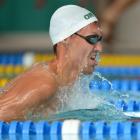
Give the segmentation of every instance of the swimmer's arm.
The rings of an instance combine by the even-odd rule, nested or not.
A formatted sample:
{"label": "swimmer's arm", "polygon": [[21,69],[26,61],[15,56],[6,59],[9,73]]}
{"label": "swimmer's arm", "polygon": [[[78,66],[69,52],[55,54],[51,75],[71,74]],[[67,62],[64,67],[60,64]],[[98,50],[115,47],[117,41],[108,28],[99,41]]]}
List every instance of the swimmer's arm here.
{"label": "swimmer's arm", "polygon": [[41,74],[39,75],[27,77],[26,74],[24,77],[20,78],[16,81],[16,83],[13,88],[9,88],[11,89],[4,95],[0,98],[0,120],[6,121],[17,120],[21,120],[25,119],[25,116],[27,112],[41,104],[45,102],[54,95],[57,89],[55,81],[52,78],[45,76],[42,77]]}

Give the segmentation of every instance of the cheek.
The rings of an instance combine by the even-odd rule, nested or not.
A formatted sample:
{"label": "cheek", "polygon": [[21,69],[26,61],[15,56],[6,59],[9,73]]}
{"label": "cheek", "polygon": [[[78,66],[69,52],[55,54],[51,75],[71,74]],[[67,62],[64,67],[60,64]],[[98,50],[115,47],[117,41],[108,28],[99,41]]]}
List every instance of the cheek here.
{"label": "cheek", "polygon": [[80,42],[78,42],[74,41],[77,43],[72,46],[71,47],[71,54],[73,59],[77,61],[76,63],[78,63],[83,67],[85,65],[87,65],[88,57],[89,54],[92,48],[91,49],[88,45],[87,47],[87,43],[81,42],[83,43]]}
{"label": "cheek", "polygon": [[86,62],[88,58],[89,52],[87,49],[82,49],[79,51],[79,55],[82,61],[82,64],[84,62],[85,63]]}
{"label": "cheek", "polygon": [[83,49],[83,51],[82,56],[83,54],[83,59],[87,60],[89,55],[91,51],[92,50],[86,47]]}
{"label": "cheek", "polygon": [[75,46],[77,47],[73,47],[71,52],[74,57],[80,60],[82,60],[86,57],[87,51],[84,46]]}
{"label": "cheek", "polygon": [[87,68],[89,63],[89,53],[90,51],[86,49],[82,52],[81,59],[82,60],[81,63],[82,68]]}

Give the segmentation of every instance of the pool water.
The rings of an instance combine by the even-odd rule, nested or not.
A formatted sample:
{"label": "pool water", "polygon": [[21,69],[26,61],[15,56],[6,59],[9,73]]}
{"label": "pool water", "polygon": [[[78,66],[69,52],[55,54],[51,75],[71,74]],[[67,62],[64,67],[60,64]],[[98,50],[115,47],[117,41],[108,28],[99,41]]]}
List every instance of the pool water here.
{"label": "pool water", "polygon": [[49,122],[59,120],[73,119],[77,119],[83,121],[94,121],[94,122],[103,120],[107,122],[114,121],[114,120],[117,121],[124,121],[130,118],[126,116],[121,112],[121,111],[113,109],[115,108],[105,107],[107,106],[96,109],[83,109],[75,110],[59,113],[55,115],[48,117],[47,119]]}

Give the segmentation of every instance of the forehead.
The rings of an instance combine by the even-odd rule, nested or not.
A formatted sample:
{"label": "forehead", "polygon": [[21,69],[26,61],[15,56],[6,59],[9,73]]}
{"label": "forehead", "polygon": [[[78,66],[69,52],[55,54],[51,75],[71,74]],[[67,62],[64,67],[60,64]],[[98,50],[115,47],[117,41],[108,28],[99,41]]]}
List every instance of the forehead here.
{"label": "forehead", "polygon": [[85,35],[98,34],[102,34],[102,32],[100,27],[98,23],[96,22],[94,23],[92,23],[88,25],[81,29],[78,33]]}

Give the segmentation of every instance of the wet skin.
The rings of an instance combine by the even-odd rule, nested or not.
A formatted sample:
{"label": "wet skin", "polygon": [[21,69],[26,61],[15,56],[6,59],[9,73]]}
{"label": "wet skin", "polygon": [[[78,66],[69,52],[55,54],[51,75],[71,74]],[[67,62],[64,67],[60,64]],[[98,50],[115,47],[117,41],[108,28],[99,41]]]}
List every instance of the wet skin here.
{"label": "wet skin", "polygon": [[[54,60],[48,63],[48,65],[44,63],[38,64],[34,66],[26,72],[18,77],[13,81],[5,88],[6,91],[0,97],[0,120],[6,121],[19,120],[26,120],[26,114],[32,110],[33,112],[40,111],[39,107],[43,105],[45,106],[44,110],[46,117],[49,113],[50,108],[55,111],[59,103],[60,102],[55,100],[55,95],[59,88],[66,86],[71,86],[76,79],[80,73],[88,74],[92,73],[97,63],[95,59],[96,53],[102,51],[102,46],[100,42],[94,45],[90,44],[83,39],[79,37],[74,34],[72,36],[57,44],[57,54]],[[96,34],[102,35],[102,33],[97,23],[92,23],[85,27],[78,32],[76,32],[82,35],[85,36]]]}

